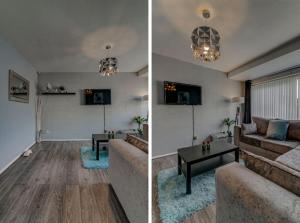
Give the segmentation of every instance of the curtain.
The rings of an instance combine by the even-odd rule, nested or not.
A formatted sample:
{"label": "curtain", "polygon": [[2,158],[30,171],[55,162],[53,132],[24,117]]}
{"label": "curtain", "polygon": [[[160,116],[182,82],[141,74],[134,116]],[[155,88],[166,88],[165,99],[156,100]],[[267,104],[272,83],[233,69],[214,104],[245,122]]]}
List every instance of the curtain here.
{"label": "curtain", "polygon": [[276,118],[292,120],[296,120],[300,118],[299,109],[300,107],[298,99],[299,93],[299,87],[298,85],[300,77],[299,75],[270,81],[258,84],[252,86],[251,95],[252,100],[251,105],[252,109],[251,110],[253,116],[256,116],[268,118]]}
{"label": "curtain", "polygon": [[249,80],[245,82],[245,103],[244,118],[243,123],[251,123],[251,81]]}

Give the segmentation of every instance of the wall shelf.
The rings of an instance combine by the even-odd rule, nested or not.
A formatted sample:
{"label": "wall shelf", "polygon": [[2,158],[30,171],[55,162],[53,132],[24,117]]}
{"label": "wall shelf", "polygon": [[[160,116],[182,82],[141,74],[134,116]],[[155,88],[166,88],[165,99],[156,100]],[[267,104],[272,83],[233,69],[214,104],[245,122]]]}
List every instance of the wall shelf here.
{"label": "wall shelf", "polygon": [[77,93],[73,92],[67,92],[61,93],[57,92],[59,93],[51,92],[42,92],[41,95],[74,95]]}

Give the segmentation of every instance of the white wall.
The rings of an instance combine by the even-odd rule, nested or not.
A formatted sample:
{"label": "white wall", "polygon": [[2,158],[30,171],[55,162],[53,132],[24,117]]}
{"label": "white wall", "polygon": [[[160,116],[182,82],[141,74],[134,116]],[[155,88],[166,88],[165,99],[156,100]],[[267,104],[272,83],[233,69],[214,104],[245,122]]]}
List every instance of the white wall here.
{"label": "white wall", "polygon": [[43,73],[39,74],[39,84],[43,89],[49,81],[54,87],[63,85],[67,90],[76,92],[76,96],[42,96],[43,105],[42,124],[42,129],[50,132],[43,135],[43,139],[91,139],[92,133],[103,133],[103,106],[95,105],[82,105],[82,90],[87,88],[106,89],[111,89],[112,99],[112,104],[106,106],[106,130],[113,130],[137,128],[137,126],[131,122],[133,117],[137,115],[147,116],[147,102],[142,102],[136,98],[147,94],[147,78],[138,77],[133,73],[120,73],[111,77],[102,77],[97,73],[87,73]]}
{"label": "white wall", "polygon": [[163,81],[171,81],[198,85],[202,86],[202,106],[195,106],[195,134],[198,138],[197,142],[199,143],[211,134],[223,130],[222,121],[226,116],[234,119],[236,106],[228,101],[233,97],[242,95],[242,87],[240,82],[229,80],[224,73],[199,66],[174,59],[156,54],[153,54],[152,83],[152,104],[152,118],[153,134],[152,138],[153,152],[153,156],[157,156],[176,152],[178,148],[192,145],[192,106],[174,105],[163,105]]}
{"label": "white wall", "polygon": [[[26,149],[35,142],[35,132],[36,126],[35,111],[36,91],[37,77],[36,70],[12,47],[0,37],[0,124],[0,172]],[[30,81],[30,99],[29,103],[23,103],[11,101],[8,100],[8,72],[10,68],[25,78]]]}

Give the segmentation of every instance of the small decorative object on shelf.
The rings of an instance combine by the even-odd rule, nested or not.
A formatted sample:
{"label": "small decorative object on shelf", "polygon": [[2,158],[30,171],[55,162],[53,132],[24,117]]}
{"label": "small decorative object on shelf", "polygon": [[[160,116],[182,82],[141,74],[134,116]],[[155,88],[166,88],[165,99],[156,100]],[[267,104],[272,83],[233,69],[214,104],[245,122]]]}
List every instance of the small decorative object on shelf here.
{"label": "small decorative object on shelf", "polygon": [[44,90],[41,90],[41,94],[44,95],[74,95],[77,93],[73,92],[68,92],[64,86],[55,87],[53,86],[49,83],[48,83]]}

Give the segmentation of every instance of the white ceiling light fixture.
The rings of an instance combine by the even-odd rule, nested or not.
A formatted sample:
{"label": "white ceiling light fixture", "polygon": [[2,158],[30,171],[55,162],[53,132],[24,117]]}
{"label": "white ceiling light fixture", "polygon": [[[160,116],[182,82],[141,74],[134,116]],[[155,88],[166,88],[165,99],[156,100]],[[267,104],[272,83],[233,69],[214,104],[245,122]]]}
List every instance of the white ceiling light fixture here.
{"label": "white ceiling light fixture", "polygon": [[107,57],[101,60],[100,59],[99,66],[99,72],[102,76],[106,76],[109,77],[117,73],[118,71],[118,61],[116,57],[113,57],[109,56],[109,52],[112,47],[111,45],[107,45],[105,48],[108,53],[107,52]]}
{"label": "white ceiling light fixture", "polygon": [[[214,29],[208,26],[201,26],[194,29],[191,37],[192,43],[191,47],[193,52],[193,55],[195,59],[199,59],[203,62],[211,62],[217,60],[220,56],[220,36],[218,32]],[[209,19],[210,18],[210,14],[209,10],[205,9],[202,11],[202,15],[205,20]]]}

